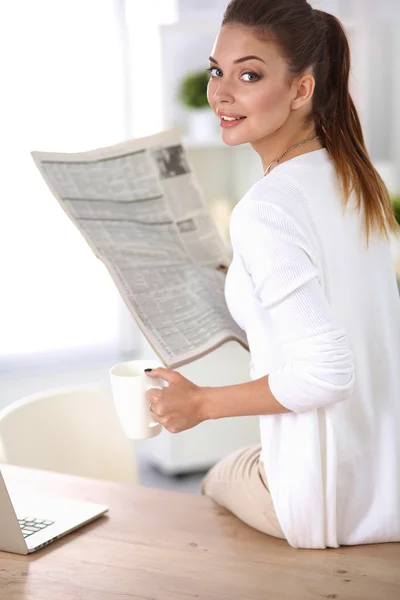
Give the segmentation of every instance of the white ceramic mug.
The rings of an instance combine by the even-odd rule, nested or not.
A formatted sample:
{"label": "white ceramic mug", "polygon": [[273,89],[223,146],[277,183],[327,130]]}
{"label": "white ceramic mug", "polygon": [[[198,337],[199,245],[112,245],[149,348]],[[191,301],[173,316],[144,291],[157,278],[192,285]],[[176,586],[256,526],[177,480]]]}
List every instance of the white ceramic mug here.
{"label": "white ceramic mug", "polygon": [[156,436],[161,432],[162,426],[157,422],[153,420],[145,394],[147,390],[152,388],[161,389],[169,384],[163,380],[150,377],[144,373],[144,368],[152,368],[163,367],[160,363],[150,360],[135,360],[114,365],[110,370],[110,377],[115,408],[120,421],[126,435],[131,439],[144,439]]}

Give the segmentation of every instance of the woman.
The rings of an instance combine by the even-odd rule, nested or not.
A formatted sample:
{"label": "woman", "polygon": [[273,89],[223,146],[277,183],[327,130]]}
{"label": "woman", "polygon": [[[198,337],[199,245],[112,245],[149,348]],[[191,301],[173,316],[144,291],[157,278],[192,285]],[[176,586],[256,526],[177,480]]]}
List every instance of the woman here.
{"label": "woman", "polygon": [[224,142],[232,146],[249,142],[262,160],[264,175],[235,207],[231,219],[232,262],[226,280],[226,301],[233,317],[247,333],[251,355],[251,383],[219,388],[198,387],[174,371],[156,368],[151,374],[169,381],[169,388],[148,392],[152,413],[170,431],[179,432],[206,419],[240,415],[260,415],[261,447],[244,448],[218,462],[203,480],[202,491],[261,532],[286,539],[293,548],[323,548],[351,544],[400,541],[400,322],[399,299],[387,235],[396,225],[387,190],[368,157],[358,116],[348,89],[350,59],[348,43],[342,26],[334,16],[312,8],[305,0],[233,0],[228,6],[210,58],[209,102],[219,119]]}

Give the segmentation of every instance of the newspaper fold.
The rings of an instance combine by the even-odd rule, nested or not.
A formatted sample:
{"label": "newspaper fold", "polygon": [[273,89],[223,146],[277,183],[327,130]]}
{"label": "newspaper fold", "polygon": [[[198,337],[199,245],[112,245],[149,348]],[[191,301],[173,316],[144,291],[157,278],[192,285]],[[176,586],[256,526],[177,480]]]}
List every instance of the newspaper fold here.
{"label": "newspaper fold", "polygon": [[169,368],[175,368],[199,358],[229,340],[236,340],[248,350],[246,334],[233,320],[226,305],[224,293],[225,275],[215,269],[220,264],[229,265],[230,256],[210,215],[178,132],[171,130],[144,138],[86,152],[74,153],[31,152],[34,160],[48,186],[66,213],[84,237],[97,257],[104,263],[137,324],[160,359]]}

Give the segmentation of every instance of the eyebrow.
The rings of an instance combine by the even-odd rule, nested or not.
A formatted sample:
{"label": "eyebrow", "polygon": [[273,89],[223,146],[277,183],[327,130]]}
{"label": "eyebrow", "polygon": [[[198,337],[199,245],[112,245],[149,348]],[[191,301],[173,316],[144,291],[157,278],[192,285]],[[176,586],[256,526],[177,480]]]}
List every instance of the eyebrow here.
{"label": "eyebrow", "polygon": [[[233,60],[234,64],[237,64],[251,59],[258,60],[266,64],[264,60],[257,56],[253,55],[249,55],[238,59],[234,61]],[[209,59],[209,61],[214,63],[218,65],[218,63],[214,58],[210,56]]]}

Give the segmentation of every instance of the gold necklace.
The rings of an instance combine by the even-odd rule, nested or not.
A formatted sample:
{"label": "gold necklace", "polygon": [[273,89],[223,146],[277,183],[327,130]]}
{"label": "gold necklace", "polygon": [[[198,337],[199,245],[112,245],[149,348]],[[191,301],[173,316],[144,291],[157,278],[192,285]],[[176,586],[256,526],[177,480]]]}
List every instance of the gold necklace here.
{"label": "gold necklace", "polygon": [[278,164],[283,157],[292,150],[301,145],[319,139],[318,135],[316,137],[304,140],[301,141],[295,144],[290,147],[277,158],[275,159],[269,164],[264,172],[264,176],[266,176],[270,171],[273,165]]}

